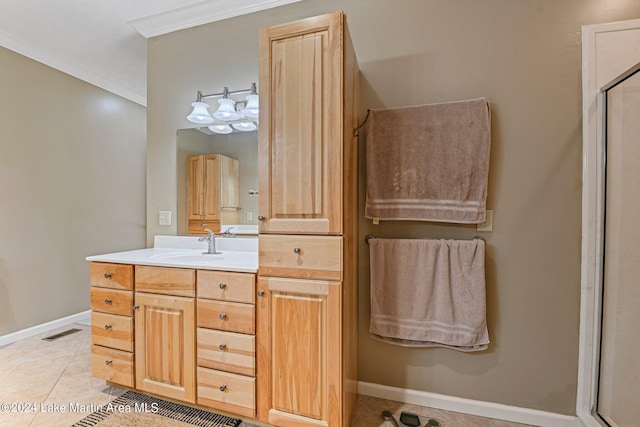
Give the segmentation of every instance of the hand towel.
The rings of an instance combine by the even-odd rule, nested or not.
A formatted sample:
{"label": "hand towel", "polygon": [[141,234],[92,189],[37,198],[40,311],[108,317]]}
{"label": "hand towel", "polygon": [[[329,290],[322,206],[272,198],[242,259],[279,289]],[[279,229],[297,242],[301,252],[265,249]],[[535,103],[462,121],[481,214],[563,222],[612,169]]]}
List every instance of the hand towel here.
{"label": "hand towel", "polygon": [[489,102],[484,98],[471,100],[387,109],[371,110],[366,125],[366,172],[367,185],[365,217],[386,220],[408,220],[465,223],[481,223],[485,221],[491,135]]}
{"label": "hand towel", "polygon": [[373,238],[369,240],[370,249],[371,299],[370,333],[372,337],[386,342],[403,346],[420,347],[440,346],[462,351],[476,351],[488,349],[489,337],[486,322],[486,301],[484,261],[485,243],[482,239],[464,240],[390,239]]}

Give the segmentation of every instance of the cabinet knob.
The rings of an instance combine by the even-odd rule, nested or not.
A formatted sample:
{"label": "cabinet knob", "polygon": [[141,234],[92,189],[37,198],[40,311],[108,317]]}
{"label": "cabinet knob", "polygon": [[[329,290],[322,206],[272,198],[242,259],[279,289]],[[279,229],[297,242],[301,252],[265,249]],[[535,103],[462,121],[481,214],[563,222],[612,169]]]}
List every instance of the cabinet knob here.
{"label": "cabinet knob", "polygon": [[134,305],[133,308],[134,310],[138,310],[140,306],[138,305]]}
{"label": "cabinet knob", "polygon": [[227,388],[227,385],[225,384],[223,385],[222,385],[219,387],[220,391],[224,392]]}
{"label": "cabinet knob", "polygon": [[112,303],[112,299],[105,299],[104,302],[106,304],[110,304]]}
{"label": "cabinet knob", "polygon": [[105,361],[105,365],[107,365],[107,366],[112,364],[114,362],[110,359],[109,359]]}
{"label": "cabinet knob", "polygon": [[111,324],[107,324],[103,327],[107,330],[108,330],[112,329],[112,325]]}
{"label": "cabinet knob", "polygon": [[223,351],[226,349],[227,345],[225,344],[220,344],[219,347],[220,350]]}
{"label": "cabinet knob", "polygon": [[263,290],[259,290],[261,291],[257,291],[259,292],[257,293],[259,297],[263,297],[265,293]]}
{"label": "cabinet knob", "polygon": [[224,290],[227,286],[226,283],[219,283],[219,288]]}
{"label": "cabinet knob", "polygon": [[219,316],[219,317],[221,320],[225,320],[227,318],[227,314],[225,313],[221,313]]}
{"label": "cabinet knob", "polygon": [[295,254],[299,254],[297,255],[301,254],[301,249],[297,247],[295,248],[293,249],[295,250],[293,250]]}
{"label": "cabinet knob", "polygon": [[109,279],[111,279],[112,275],[112,273],[104,273],[104,278]]}
{"label": "cabinet knob", "polygon": [[259,221],[264,221],[265,219],[265,217],[261,215],[260,215],[257,217]]}

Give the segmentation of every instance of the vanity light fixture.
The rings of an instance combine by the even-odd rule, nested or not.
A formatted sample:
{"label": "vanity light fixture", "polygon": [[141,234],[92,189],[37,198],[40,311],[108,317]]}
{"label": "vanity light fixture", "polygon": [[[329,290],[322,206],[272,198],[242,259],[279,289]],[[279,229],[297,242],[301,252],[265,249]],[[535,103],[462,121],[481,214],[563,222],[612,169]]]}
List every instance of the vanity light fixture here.
{"label": "vanity light fixture", "polygon": [[198,90],[198,101],[191,104],[194,108],[191,114],[187,118],[190,122],[201,124],[208,124],[213,122],[214,120],[211,116],[208,110],[209,105],[201,101],[202,95]]}
{"label": "vanity light fixture", "polygon": [[[228,87],[224,87],[223,92],[211,94],[203,95],[201,91],[197,92],[197,101],[191,104],[194,108],[191,114],[187,118],[190,122],[201,124],[209,124],[215,122],[214,118],[223,122],[228,122],[224,124],[214,124],[208,128],[214,132],[221,133],[229,133],[233,131],[227,123],[240,120],[240,122],[231,124],[235,130],[250,131],[257,129],[257,123],[253,119],[258,119],[259,115],[259,99],[256,84],[252,83],[249,89],[230,91]],[[213,97],[222,97],[218,101],[219,107],[214,113],[212,117],[208,110],[209,105],[202,100]],[[245,100],[235,100],[230,96],[248,92],[250,93]],[[237,104],[242,104],[244,108],[237,110]]]}
{"label": "vanity light fixture", "polygon": [[233,123],[232,126],[235,129],[241,131],[246,131],[244,132],[252,131],[257,129],[257,127],[255,123],[251,121],[246,121],[248,122],[243,122]]}
{"label": "vanity light fixture", "polygon": [[212,125],[208,127],[211,131],[220,134],[228,134],[233,132],[232,127],[227,124],[223,124],[221,125]]}

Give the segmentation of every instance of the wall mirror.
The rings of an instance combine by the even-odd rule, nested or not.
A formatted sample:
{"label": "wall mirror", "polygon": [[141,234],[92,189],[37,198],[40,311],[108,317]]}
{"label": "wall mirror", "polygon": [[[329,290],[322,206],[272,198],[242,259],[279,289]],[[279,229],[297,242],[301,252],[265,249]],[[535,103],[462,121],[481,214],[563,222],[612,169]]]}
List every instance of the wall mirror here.
{"label": "wall mirror", "polygon": [[187,208],[188,164],[188,157],[205,154],[220,154],[237,160],[238,170],[238,208],[238,224],[221,224],[221,227],[235,226],[231,231],[240,234],[257,234],[258,195],[252,193],[258,190],[258,131],[244,132],[236,132],[229,134],[216,134],[204,128],[179,129],[176,136],[177,158],[177,219],[178,235],[189,235]]}

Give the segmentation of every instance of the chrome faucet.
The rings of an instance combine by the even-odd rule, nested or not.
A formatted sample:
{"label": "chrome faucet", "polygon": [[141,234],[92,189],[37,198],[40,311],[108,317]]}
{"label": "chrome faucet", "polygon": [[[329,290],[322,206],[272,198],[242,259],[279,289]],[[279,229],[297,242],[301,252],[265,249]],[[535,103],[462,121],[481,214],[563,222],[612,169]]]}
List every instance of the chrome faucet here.
{"label": "chrome faucet", "polygon": [[227,228],[226,228],[223,233],[222,235],[224,238],[235,237],[235,234],[233,233],[231,233],[231,229],[235,228],[231,226]]}
{"label": "chrome faucet", "polygon": [[216,236],[214,232],[212,230],[205,228],[204,231],[208,232],[208,236],[206,237],[201,237],[197,240],[200,241],[207,241],[208,243],[208,250],[207,252],[203,252],[203,254],[218,254],[222,253],[216,251],[216,246],[215,242]]}

